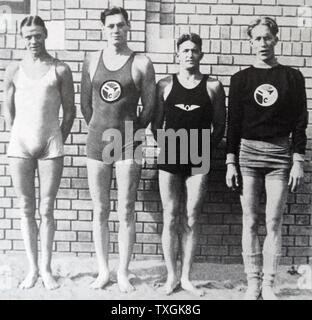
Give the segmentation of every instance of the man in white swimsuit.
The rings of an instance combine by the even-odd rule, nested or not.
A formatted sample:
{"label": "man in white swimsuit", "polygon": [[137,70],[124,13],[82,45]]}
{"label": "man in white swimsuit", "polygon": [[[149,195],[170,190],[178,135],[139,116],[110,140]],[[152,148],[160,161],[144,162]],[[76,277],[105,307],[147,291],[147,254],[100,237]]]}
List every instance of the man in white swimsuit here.
{"label": "man in white swimsuit", "polygon": [[[35,217],[36,206],[35,187],[35,172],[37,168],[40,185],[40,199],[39,212],[41,216],[40,236],[42,253],[40,273],[44,284],[47,289],[54,289],[59,286],[52,275],[51,266],[52,249],[54,234],[54,219],[53,215],[54,203],[61,179],[63,164],[63,145],[70,131],[75,117],[74,90],[71,71],[68,66],[49,55],[45,48],[45,40],[47,36],[47,30],[43,20],[37,16],[28,16],[22,21],[20,29],[27,51],[23,60],[19,62],[13,62],[7,67],[4,84],[4,102],[7,124],[11,129],[11,136],[8,153],[11,174],[16,193],[20,201],[21,223],[21,228],[30,268],[29,272],[24,281],[20,284],[20,288],[27,289],[33,287],[39,276],[37,240],[38,236],[38,229]],[[61,126],[59,120],[59,111],[62,104],[63,116]]]}
{"label": "man in white swimsuit", "polygon": [[[108,250],[109,242],[109,235],[108,222],[110,210],[110,190],[112,177],[113,163],[115,163],[116,177],[118,188],[118,208],[119,230],[118,239],[120,263],[117,274],[118,284],[121,292],[129,292],[135,289],[128,280],[128,269],[135,237],[135,221],[134,208],[137,190],[140,178],[141,164],[129,149],[137,146],[132,135],[127,134],[127,123],[133,125],[134,131],[146,128],[152,118],[155,96],[155,75],[152,63],[146,56],[136,54],[128,47],[127,36],[130,26],[127,12],[122,8],[114,7],[101,13],[101,19],[105,36],[107,40],[107,47],[103,50],[87,56],[83,68],[81,88],[81,109],[88,126],[87,151],[87,165],[89,186],[94,208],[93,214],[93,232],[96,252],[99,268],[99,275],[91,286],[96,289],[104,287],[109,282]],[[119,157],[110,162],[105,156],[105,148],[107,144],[104,140],[103,134],[115,129],[121,136],[120,146],[121,150]],[[143,108],[138,116],[138,99],[141,98]],[[118,142],[113,145],[118,148]]]}

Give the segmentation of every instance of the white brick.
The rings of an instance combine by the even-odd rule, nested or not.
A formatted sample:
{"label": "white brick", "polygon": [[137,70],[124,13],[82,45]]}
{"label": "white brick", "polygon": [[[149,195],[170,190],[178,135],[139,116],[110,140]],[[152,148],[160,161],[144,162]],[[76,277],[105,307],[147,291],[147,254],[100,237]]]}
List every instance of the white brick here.
{"label": "white brick", "polygon": [[101,41],[80,41],[79,44],[80,50],[89,51],[94,51],[101,50],[103,47],[103,42]]}
{"label": "white brick", "polygon": [[146,12],[144,11],[131,11],[131,21],[140,20],[141,20],[145,21],[146,19]]}
{"label": "white brick", "polygon": [[210,12],[210,5],[204,5],[198,4],[200,5],[196,5],[196,13],[199,14],[209,14]]}
{"label": "white brick", "polygon": [[66,8],[79,8],[79,0],[65,0]]}
{"label": "white brick", "polygon": [[5,238],[8,240],[21,240],[22,238],[22,234],[20,230],[6,230],[5,233]]}
{"label": "white brick", "polygon": [[85,21],[81,21],[80,24],[80,29],[93,30],[101,30],[102,26],[102,24],[100,20],[96,21],[91,21],[87,20]]}
{"label": "white brick", "polygon": [[64,9],[65,7],[65,5],[64,0],[52,0],[52,9]]}
{"label": "white brick", "polygon": [[259,6],[255,8],[255,14],[258,15],[263,15],[278,16],[282,15],[282,9],[281,7],[271,6]]}
{"label": "white brick", "polygon": [[55,234],[54,240],[57,241],[76,241],[77,237],[76,236],[76,232],[72,231],[56,231]]}
{"label": "white brick", "polygon": [[68,19],[86,19],[86,10],[79,9],[66,9],[65,14],[65,18]]}
{"label": "white brick", "polygon": [[66,40],[85,40],[86,38],[86,31],[82,30],[67,30],[66,33]]}
{"label": "white brick", "polygon": [[58,252],[69,252],[70,250],[70,243],[66,242],[62,242],[58,241],[57,243],[56,241],[56,247]]}
{"label": "white brick", "polygon": [[0,222],[0,229],[10,229],[11,227],[11,219],[1,219]]}
{"label": "white brick", "polygon": [[178,14],[188,14],[195,13],[196,9],[196,6],[192,4],[176,4],[176,8],[175,13]]}
{"label": "white brick", "polygon": [[6,240],[1,240],[0,243],[0,250],[8,250],[12,249],[12,241]]}
{"label": "white brick", "polygon": [[190,25],[191,24],[200,24],[198,25],[207,24],[216,24],[217,22],[217,18],[216,16],[212,16],[196,15],[191,15],[189,18]]}
{"label": "white brick", "polygon": [[94,252],[94,247],[93,243],[83,242],[75,242],[71,244],[71,247],[72,251],[79,252]]}
{"label": "white brick", "polygon": [[105,10],[108,6],[108,0],[80,0],[80,8],[94,9],[96,8]]}
{"label": "white brick", "polygon": [[49,1],[50,2],[46,1],[39,1],[38,4],[38,9],[41,10],[41,9],[46,10],[50,10],[51,8],[51,2]]}
{"label": "white brick", "polygon": [[144,10],[146,7],[146,1],[140,0],[142,1],[136,0],[125,0],[124,3],[125,10],[126,9],[131,9]]}
{"label": "white brick", "polygon": [[238,14],[239,8],[239,6],[233,5],[215,5],[211,7],[211,14],[229,14],[233,15]]}
{"label": "white brick", "polygon": [[64,20],[65,16],[64,11],[58,10],[53,10],[52,13],[52,20]]}

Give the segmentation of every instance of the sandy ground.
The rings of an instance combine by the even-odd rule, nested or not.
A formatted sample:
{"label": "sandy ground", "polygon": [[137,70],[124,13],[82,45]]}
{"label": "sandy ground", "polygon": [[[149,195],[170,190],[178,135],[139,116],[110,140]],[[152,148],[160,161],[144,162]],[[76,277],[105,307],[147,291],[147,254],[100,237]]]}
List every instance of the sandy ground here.
{"label": "sandy ground", "polygon": [[[205,263],[195,263],[193,268],[192,277],[196,286],[201,287],[205,290],[205,296],[199,298],[185,291],[178,289],[170,296],[165,295],[163,287],[166,271],[163,261],[148,260],[142,261],[132,261],[130,267],[132,274],[131,282],[137,290],[130,294],[120,294],[116,281],[116,269],[118,261],[114,259],[110,261],[111,271],[111,280],[105,289],[99,290],[90,289],[89,284],[96,278],[96,258],[78,257],[63,257],[53,256],[53,272],[60,286],[58,290],[50,291],[45,289],[40,278],[34,288],[27,290],[22,290],[17,287],[26,274],[27,266],[25,254],[18,255],[8,254],[0,256],[0,300],[28,299],[35,300],[74,300],[78,299],[91,300],[197,300],[234,300],[241,299],[247,287],[242,265],[225,265]],[[279,274],[276,285],[278,297],[283,300],[312,300],[312,290],[299,290],[297,283],[299,276],[289,274],[290,266],[280,266]],[[10,289],[3,288],[4,274],[9,271],[11,275]]]}

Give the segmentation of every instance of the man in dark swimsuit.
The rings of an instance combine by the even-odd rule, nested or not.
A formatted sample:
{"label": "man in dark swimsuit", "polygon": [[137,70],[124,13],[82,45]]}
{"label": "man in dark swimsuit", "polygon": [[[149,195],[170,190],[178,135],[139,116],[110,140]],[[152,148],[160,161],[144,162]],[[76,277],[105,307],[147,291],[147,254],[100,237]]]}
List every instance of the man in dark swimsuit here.
{"label": "man in dark swimsuit", "polygon": [[[108,221],[110,210],[110,190],[112,177],[113,163],[115,163],[116,177],[118,188],[118,208],[119,230],[118,238],[120,262],[117,276],[119,288],[123,292],[131,292],[134,288],[128,280],[128,269],[135,237],[135,224],[134,207],[137,189],[140,178],[141,166],[139,159],[135,159],[132,152],[127,152],[137,146],[132,135],[127,134],[127,123],[133,125],[133,130],[145,129],[150,121],[153,111],[155,96],[155,74],[151,61],[145,56],[136,54],[127,46],[127,36],[130,26],[127,12],[122,8],[113,7],[102,12],[101,17],[108,46],[103,50],[87,56],[83,66],[82,82],[81,105],[82,112],[89,127],[87,142],[87,163],[89,187],[94,207],[93,225],[95,248],[99,266],[99,276],[92,285],[93,288],[102,288],[109,282],[108,254],[109,246],[109,236]],[[113,143],[105,140],[105,135],[113,130],[119,133],[121,138]],[[138,99],[141,98],[143,109],[138,116]],[[115,151],[113,158],[109,151],[112,145]]]}
{"label": "man in dark swimsuit", "polygon": [[[201,38],[195,34],[184,34],[177,41],[177,55],[179,62],[179,73],[160,80],[157,85],[157,109],[151,126],[156,140],[160,143],[159,134],[165,122],[165,130],[172,129],[176,132],[184,130],[188,139],[188,145],[192,148],[191,144],[197,144],[198,150],[202,151],[208,147],[204,144],[209,144],[209,135],[207,141],[201,138],[203,132],[209,130],[213,125],[213,132],[210,139],[212,149],[217,146],[223,136],[225,127],[225,96],[222,84],[218,81],[200,73],[199,68],[200,62],[203,56]],[[164,255],[168,272],[167,281],[165,286],[166,294],[171,294],[180,282],[178,278],[176,255],[177,231],[177,221],[180,211],[186,211],[183,225],[182,246],[183,251],[182,264],[181,287],[198,295],[204,295],[203,291],[195,287],[190,280],[190,272],[196,247],[198,220],[207,187],[207,175],[210,167],[202,165],[205,170],[198,170],[198,165],[192,163],[192,153],[187,150],[187,155],[183,154],[183,144],[174,151],[166,145],[161,146],[158,166],[159,170],[159,186],[164,211],[162,240]],[[169,158],[174,152],[176,156],[176,163],[171,164]],[[192,129],[198,131],[198,138],[194,140],[191,134]],[[181,202],[185,208],[179,207]],[[185,202],[181,200],[184,195]],[[203,161],[210,161],[203,158]]]}

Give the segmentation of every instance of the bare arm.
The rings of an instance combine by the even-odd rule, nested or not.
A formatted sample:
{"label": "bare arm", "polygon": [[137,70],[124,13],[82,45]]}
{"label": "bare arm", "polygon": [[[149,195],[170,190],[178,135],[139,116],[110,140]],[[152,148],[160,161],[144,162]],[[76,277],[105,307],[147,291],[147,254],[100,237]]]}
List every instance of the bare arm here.
{"label": "bare arm", "polygon": [[87,56],[84,61],[82,70],[81,87],[81,111],[85,120],[88,125],[90,121],[92,116],[93,111],[92,106],[92,85],[89,73],[89,56]]}
{"label": "bare arm", "polygon": [[141,128],[146,128],[151,121],[153,115],[155,104],[156,91],[155,74],[154,68],[151,61],[146,57],[140,57],[140,60],[143,62],[140,67],[141,73],[142,74],[141,81],[141,98],[143,109],[141,113],[139,119]]}
{"label": "bare arm", "polygon": [[13,124],[15,116],[15,106],[14,101],[15,87],[13,81],[14,76],[16,71],[18,68],[18,64],[16,63],[11,63],[7,68],[5,73],[4,82],[4,114],[6,121],[8,127],[11,128]]}
{"label": "bare arm", "polygon": [[61,99],[63,111],[63,117],[61,125],[61,130],[64,144],[71,130],[76,113],[76,110],[74,102],[74,88],[72,74],[70,69],[67,65],[63,63],[59,63],[57,67],[57,72],[60,82],[60,87]]}
{"label": "bare arm", "polygon": [[164,84],[163,80],[161,80],[157,83],[156,90],[156,104],[153,115],[152,119],[151,130],[153,134],[155,141],[157,141],[157,129],[158,129],[162,128],[164,119]]}
{"label": "bare arm", "polygon": [[207,89],[210,94],[210,97],[212,97],[213,116],[212,123],[213,127],[213,131],[211,137],[211,150],[215,149],[222,139],[224,135],[225,131],[226,114],[225,99],[225,93],[221,82],[217,81],[212,82],[208,80],[207,85]]}

